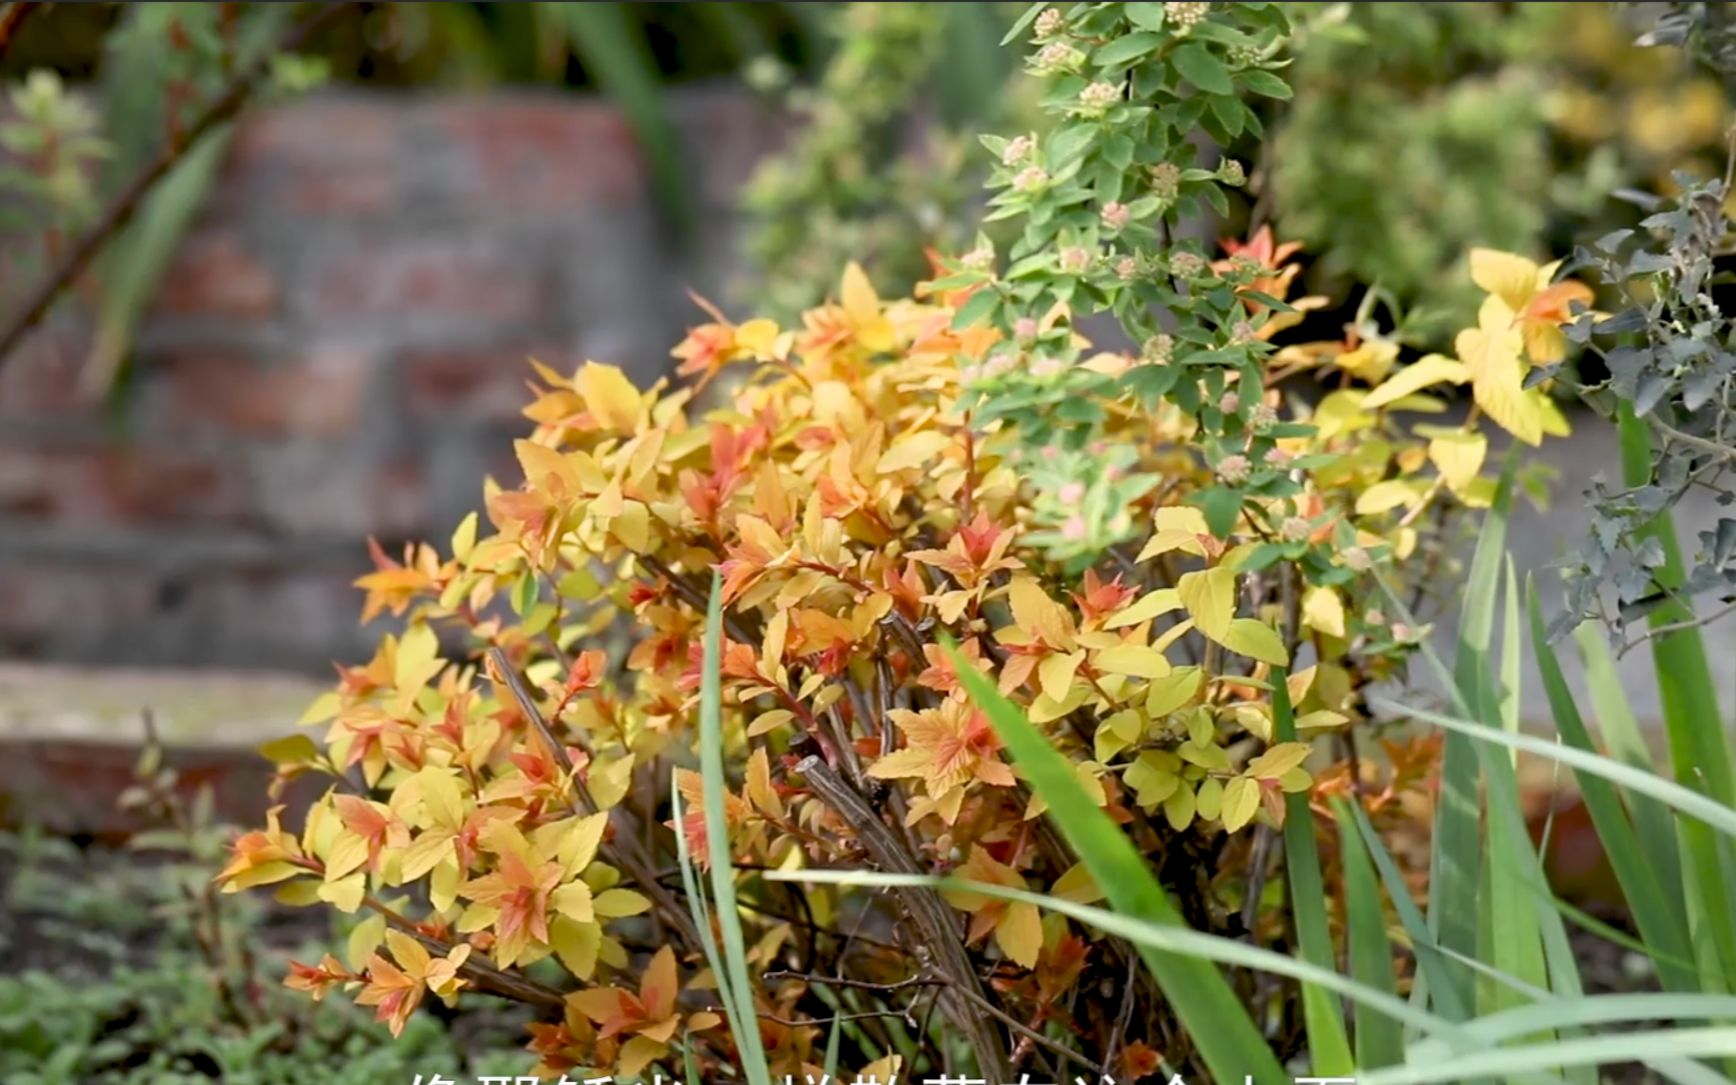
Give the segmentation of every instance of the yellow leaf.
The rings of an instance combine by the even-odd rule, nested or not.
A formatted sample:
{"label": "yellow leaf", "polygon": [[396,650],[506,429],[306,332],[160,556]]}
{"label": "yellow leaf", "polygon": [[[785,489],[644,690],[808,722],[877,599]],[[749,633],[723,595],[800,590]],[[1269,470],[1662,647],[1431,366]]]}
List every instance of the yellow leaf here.
{"label": "yellow leaf", "polygon": [[1124,785],[1134,790],[1137,803],[1148,810],[1168,801],[1184,783],[1171,766],[1179,767],[1179,759],[1165,751],[1147,751],[1139,755],[1123,774]]}
{"label": "yellow leaf", "polygon": [[366,875],[360,872],[334,881],[325,881],[319,886],[318,893],[319,898],[332,904],[341,911],[347,914],[352,914],[359,909],[366,891]]}
{"label": "yellow leaf", "polygon": [[1052,896],[1082,904],[1091,904],[1103,899],[1104,895],[1083,863],[1074,863],[1054,884],[1051,889]]}
{"label": "yellow leaf", "polygon": [[995,930],[996,942],[1007,957],[1025,968],[1031,968],[1036,964],[1043,940],[1040,914],[1035,905],[1023,902],[1009,903]]}
{"label": "yellow leaf", "polygon": [[842,277],[840,296],[842,305],[851,318],[858,321],[867,321],[880,313],[880,299],[863,269],[858,263],[852,261],[847,264]]}
{"label": "yellow leaf", "polygon": [[1272,746],[1250,762],[1246,770],[1246,775],[1256,780],[1277,779],[1303,763],[1311,752],[1311,746],[1300,742],[1284,742]]}
{"label": "yellow leaf", "polygon": [[1339,726],[1347,722],[1349,718],[1343,713],[1327,709],[1321,709],[1306,713],[1296,719],[1295,724],[1298,730],[1320,729]]}
{"label": "yellow leaf", "polygon": [[1180,709],[1193,699],[1201,685],[1202,673],[1199,667],[1191,666],[1173,670],[1169,675],[1152,681],[1147,689],[1146,712],[1153,717],[1162,717]]}
{"label": "yellow leaf", "polygon": [[639,1077],[643,1069],[653,1061],[663,1056],[668,1050],[668,1044],[651,1038],[645,1035],[636,1035],[623,1044],[617,1056],[616,1069],[620,1075],[628,1079]]}
{"label": "yellow leaf", "polygon": [[1525,366],[1521,358],[1523,339],[1521,329],[1513,323],[1512,314],[1498,298],[1492,298],[1486,301],[1479,315],[1479,327],[1459,332],[1454,347],[1471,376],[1474,401],[1495,422],[1524,442],[1535,446],[1542,441],[1542,413],[1523,388]]}
{"label": "yellow leaf", "polygon": [[1420,497],[1413,483],[1403,479],[1392,479],[1377,483],[1366,490],[1358,497],[1354,511],[1359,515],[1373,515],[1388,511],[1401,505],[1414,504]]}
{"label": "yellow leaf", "polygon": [[1053,700],[1059,702],[1067,698],[1078,668],[1085,656],[1081,651],[1065,654],[1052,654],[1043,659],[1037,668],[1043,694]]}
{"label": "yellow leaf", "polygon": [[641,395],[620,368],[587,361],[575,379],[575,388],[585,400],[586,407],[603,427],[618,432],[631,432],[638,424],[641,405]]}
{"label": "yellow leaf", "polygon": [[353,927],[346,943],[346,961],[352,971],[359,971],[365,968],[368,960],[383,940],[386,930],[386,921],[383,915],[371,914]]}
{"label": "yellow leaf", "polygon": [[1226,648],[1245,656],[1277,666],[1285,666],[1288,662],[1288,654],[1278,633],[1262,621],[1251,618],[1240,618],[1232,621],[1221,641]]}
{"label": "yellow leaf", "polygon": [[650,900],[636,891],[618,888],[613,888],[596,895],[592,905],[596,915],[601,918],[619,918],[641,914],[650,908]]}
{"label": "yellow leaf", "polygon": [[793,718],[793,712],[786,709],[774,709],[766,712],[757,717],[749,726],[747,734],[751,737],[756,737],[777,729],[789,723]]}
{"label": "yellow leaf", "polygon": [[293,765],[306,764],[318,758],[319,750],[313,741],[306,734],[296,733],[261,745],[258,750],[261,755],[276,764],[283,765]]}
{"label": "yellow leaf", "polygon": [[549,924],[550,944],[564,967],[577,978],[588,981],[594,973],[602,936],[601,926],[595,922],[587,923],[577,922],[562,915],[554,915]]}
{"label": "yellow leaf", "polygon": [[588,885],[582,881],[574,881],[558,887],[549,897],[549,902],[555,911],[579,923],[590,923],[595,921],[595,915],[593,895]]}
{"label": "yellow leaf", "polygon": [[1220,816],[1225,829],[1230,832],[1238,831],[1250,822],[1258,810],[1260,786],[1256,781],[1246,776],[1238,776],[1224,788],[1221,803]]}
{"label": "yellow leaf", "polygon": [[1104,623],[1103,628],[1112,630],[1138,624],[1182,607],[1179,595],[1173,588],[1164,588],[1146,594],[1136,602],[1115,614]]}
{"label": "yellow leaf", "polygon": [[1342,601],[1335,590],[1326,586],[1317,586],[1310,589],[1303,595],[1302,616],[1305,623],[1311,628],[1330,636],[1342,638],[1345,634],[1345,614]]}
{"label": "yellow leaf", "polygon": [[1429,458],[1439,471],[1446,485],[1454,492],[1461,491],[1475,479],[1482,468],[1487,452],[1487,437],[1476,433],[1444,433],[1433,437],[1428,446]]}
{"label": "yellow leaf", "polygon": [[468,557],[475,545],[478,527],[478,514],[474,510],[466,515],[452,535],[451,544],[454,559],[462,562]]}
{"label": "yellow leaf", "polygon": [[568,458],[556,450],[529,440],[520,439],[514,442],[515,451],[527,484],[535,490],[557,490],[570,495],[583,490],[576,468]]}
{"label": "yellow leaf", "polygon": [[876,466],[877,473],[886,474],[901,470],[926,467],[935,456],[954,443],[951,435],[935,430],[925,430],[899,438],[879,459]]}
{"label": "yellow leaf", "polygon": [[1016,625],[1023,631],[1040,635],[1050,646],[1064,649],[1072,647],[1073,639],[1071,624],[1061,606],[1052,599],[1033,577],[1017,576],[1010,582],[1008,600]]}
{"label": "yellow leaf", "polygon": [[1207,820],[1216,820],[1220,818],[1223,808],[1224,788],[1222,782],[1215,778],[1208,778],[1200,783],[1195,799],[1198,815]]}
{"label": "yellow leaf", "polygon": [[296,726],[300,727],[322,722],[335,716],[342,704],[337,692],[333,690],[322,694],[311,704],[297,720]]}
{"label": "yellow leaf", "polygon": [[734,334],[735,342],[741,347],[749,351],[758,359],[767,359],[773,356],[775,343],[779,333],[778,325],[773,321],[762,317],[747,321],[736,328]]}
{"label": "yellow leaf", "polygon": [[1485,248],[1473,248],[1468,255],[1472,280],[1486,292],[1498,298],[1514,313],[1522,311],[1538,289],[1541,269],[1535,262],[1517,255]]}
{"label": "yellow leaf", "polygon": [[1439,354],[1430,354],[1400,369],[1367,395],[1360,404],[1363,410],[1372,410],[1387,406],[1405,398],[1425,388],[1444,381],[1461,383],[1469,377],[1463,364]]}
{"label": "yellow leaf", "polygon": [[273,893],[274,899],[287,905],[299,907],[310,906],[319,900],[318,890],[321,883],[312,879],[280,883]]}
{"label": "yellow leaf", "polygon": [[1220,565],[1207,570],[1198,570],[1184,574],[1177,581],[1176,589],[1183,604],[1200,633],[1214,640],[1221,640],[1229,629],[1235,609],[1235,571],[1227,565]]}
{"label": "yellow leaf", "polygon": [[1194,820],[1197,810],[1197,797],[1193,787],[1184,782],[1163,803],[1165,817],[1173,830],[1179,832],[1185,830]]}
{"label": "yellow leaf", "polygon": [[1171,669],[1169,662],[1161,652],[1144,645],[1126,644],[1100,650],[1095,656],[1094,665],[1099,671],[1148,679],[1162,678],[1170,673]]}

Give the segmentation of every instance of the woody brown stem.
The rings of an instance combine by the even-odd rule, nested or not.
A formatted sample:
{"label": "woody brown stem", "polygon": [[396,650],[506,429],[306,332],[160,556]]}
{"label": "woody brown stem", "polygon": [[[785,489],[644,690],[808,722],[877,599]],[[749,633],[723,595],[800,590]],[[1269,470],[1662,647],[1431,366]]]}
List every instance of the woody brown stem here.
{"label": "woody brown stem", "polygon": [[[698,949],[702,944],[697,928],[688,912],[655,875],[655,865],[641,847],[631,828],[627,827],[599,849],[608,862],[626,871],[652,899],[660,918],[674,927],[688,949]],[[569,804],[576,817],[596,813],[600,809],[585,783],[575,772],[565,746],[556,737],[540,710],[528,685],[500,648],[490,648],[489,658],[511,693],[518,707],[577,794],[577,799],[569,798]]]}
{"label": "woody brown stem", "polygon": [[[937,994],[940,1007],[954,1027],[964,1034],[977,1061],[979,1074],[991,1082],[1006,1082],[1010,1075],[1005,1043],[983,1017],[983,1006],[994,1006],[985,995],[966,948],[954,914],[933,889],[918,887],[901,889],[900,896],[918,932],[921,943],[910,948],[948,982]],[[844,819],[875,863],[884,871],[905,874],[925,874],[915,857],[879,818],[875,810],[822,757],[808,756],[795,767],[815,793]]]}

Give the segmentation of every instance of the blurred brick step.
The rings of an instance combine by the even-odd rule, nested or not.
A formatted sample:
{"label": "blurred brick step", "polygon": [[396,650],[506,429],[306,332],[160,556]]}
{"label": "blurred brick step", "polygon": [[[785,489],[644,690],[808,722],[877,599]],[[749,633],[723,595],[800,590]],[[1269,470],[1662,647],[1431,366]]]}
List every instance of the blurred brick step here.
{"label": "blurred brick step", "polygon": [[[294,732],[297,718],[325,686],[301,676],[264,672],[109,668],[0,662],[0,827],[14,829],[31,824],[59,835],[117,841],[144,827],[136,816],[117,807],[119,794],[131,784],[145,737],[144,712],[151,712],[169,766],[177,770],[181,792],[188,798],[209,786],[218,820],[248,826],[263,818],[272,766],[256,751],[261,744]],[[289,797],[298,806],[312,797],[303,793]]]}

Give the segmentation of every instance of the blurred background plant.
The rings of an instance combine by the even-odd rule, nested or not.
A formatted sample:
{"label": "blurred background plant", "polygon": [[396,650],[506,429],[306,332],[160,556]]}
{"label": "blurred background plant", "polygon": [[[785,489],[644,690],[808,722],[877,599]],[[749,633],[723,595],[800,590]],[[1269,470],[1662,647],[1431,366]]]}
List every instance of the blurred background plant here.
{"label": "blurred background plant", "polygon": [[813,87],[801,87],[787,67],[768,64],[749,70],[758,87],[782,92],[803,126],[786,151],[762,164],[744,198],[751,225],[747,251],[755,272],[753,292],[761,309],[782,320],[820,303],[846,261],[863,260],[882,294],[906,294],[933,270],[924,250],[956,251],[966,245],[986,171],[976,152],[975,130],[1018,126],[1035,111],[1027,82],[1009,82],[1012,55],[995,44],[1018,11],[1017,4],[858,3],[840,6],[827,16],[835,48]]}

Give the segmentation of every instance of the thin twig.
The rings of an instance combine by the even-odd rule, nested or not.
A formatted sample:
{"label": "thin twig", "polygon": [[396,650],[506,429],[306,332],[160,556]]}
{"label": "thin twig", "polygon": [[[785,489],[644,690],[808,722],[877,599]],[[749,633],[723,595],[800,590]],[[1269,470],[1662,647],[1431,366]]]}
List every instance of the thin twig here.
{"label": "thin twig", "polygon": [[1617,654],[1618,659],[1622,658],[1631,650],[1651,640],[1674,633],[1702,627],[1717,621],[1723,617],[1736,611],[1736,599],[1705,616],[1699,616],[1658,626],[1647,631],[1644,635],[1622,644]]}
{"label": "thin twig", "polygon": [[1024,1024],[1005,1012],[978,993],[967,990],[962,992],[963,996],[983,1012],[988,1014],[1025,1038],[1064,1059],[1098,1074],[1106,1073],[1105,1067],[1096,1063]]}
{"label": "thin twig", "polygon": [[[296,50],[313,33],[351,5],[347,3],[319,4],[318,9],[294,28],[276,47],[234,78],[179,137],[170,139],[150,162],[116,196],[33,291],[0,335],[0,365],[4,365],[26,334],[47,314],[56,299],[81,273],[112,236],[128,224],[147,195],[205,136],[238,114],[260,82],[270,73],[275,55]],[[0,49],[5,45],[8,19],[13,30],[23,15],[13,15],[14,9],[31,5],[15,4],[8,7],[0,24]]]}
{"label": "thin twig", "polygon": [[[920,935],[919,959],[925,952],[933,967],[949,981],[936,997],[952,1026],[964,1034],[977,1060],[979,1073],[991,1081],[1007,1080],[1007,1054],[1002,1040],[983,1020],[974,1007],[990,1006],[966,950],[953,912],[932,888],[905,888],[899,895]],[[815,794],[842,818],[880,869],[905,875],[926,873],[900,839],[884,823],[874,809],[822,757],[810,755],[795,767]]]}
{"label": "thin twig", "polygon": [[[654,901],[663,920],[673,925],[689,947],[696,949],[702,945],[698,930],[690,914],[657,878],[651,857],[640,851],[637,840],[631,832],[622,832],[613,841],[604,843],[600,849],[609,862],[624,869]],[[569,805],[577,817],[602,811],[584,782],[579,778],[564,745],[560,742],[543,716],[529,687],[499,647],[490,649],[489,658],[511,693],[517,705],[578,795],[578,799],[569,799]]]}

